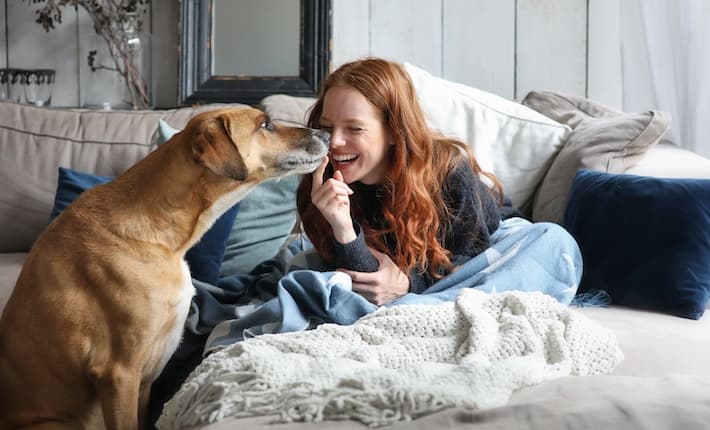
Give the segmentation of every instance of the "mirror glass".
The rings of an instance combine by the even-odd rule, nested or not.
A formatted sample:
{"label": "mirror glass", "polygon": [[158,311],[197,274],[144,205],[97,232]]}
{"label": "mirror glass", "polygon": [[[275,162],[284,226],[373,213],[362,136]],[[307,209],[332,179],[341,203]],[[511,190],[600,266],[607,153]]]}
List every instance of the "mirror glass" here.
{"label": "mirror glass", "polygon": [[258,76],[297,76],[299,72],[300,14],[300,0],[214,0],[213,5],[214,20],[213,29],[213,75]]}
{"label": "mirror glass", "polygon": [[321,80],[328,72],[330,56],[331,0],[181,0],[178,103],[182,105],[201,103],[240,103],[256,105],[265,97],[274,94],[312,97],[317,94]]}

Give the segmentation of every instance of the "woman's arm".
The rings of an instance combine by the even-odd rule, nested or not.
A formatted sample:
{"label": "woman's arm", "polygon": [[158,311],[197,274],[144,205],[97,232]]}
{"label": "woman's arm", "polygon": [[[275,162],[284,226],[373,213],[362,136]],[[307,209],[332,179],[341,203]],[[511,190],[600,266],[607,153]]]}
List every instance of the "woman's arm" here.
{"label": "woman's arm", "polygon": [[335,252],[336,256],[336,267],[353,271],[364,272],[373,272],[377,271],[379,267],[379,263],[368,247],[365,240],[362,230],[358,224],[353,223],[354,228],[357,233],[356,239],[350,242],[344,244],[334,241]]}

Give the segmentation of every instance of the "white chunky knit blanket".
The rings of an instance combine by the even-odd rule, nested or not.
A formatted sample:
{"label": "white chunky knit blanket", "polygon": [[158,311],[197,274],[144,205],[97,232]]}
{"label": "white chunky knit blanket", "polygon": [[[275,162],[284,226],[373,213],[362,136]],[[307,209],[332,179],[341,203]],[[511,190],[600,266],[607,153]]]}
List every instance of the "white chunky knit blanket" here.
{"label": "white chunky knit blanket", "polygon": [[158,429],[176,429],[213,422],[223,418],[259,415],[278,415],[282,421],[316,421],[334,419],[355,419],[373,426],[388,425],[400,420],[408,420],[450,407],[486,408],[504,405],[514,390],[566,375],[593,375],[611,372],[623,358],[614,333],[542,293],[506,292],[492,295],[464,288],[454,302],[437,305],[404,305],[381,309],[349,326],[326,324],[311,331],[259,336],[230,346],[206,358],[167,405],[158,422]]}

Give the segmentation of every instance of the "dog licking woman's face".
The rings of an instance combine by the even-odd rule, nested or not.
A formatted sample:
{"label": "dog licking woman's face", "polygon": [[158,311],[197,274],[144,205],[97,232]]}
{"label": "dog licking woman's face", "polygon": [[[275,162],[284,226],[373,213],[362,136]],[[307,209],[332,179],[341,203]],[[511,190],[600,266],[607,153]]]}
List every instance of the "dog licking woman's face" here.
{"label": "dog licking woman's face", "polygon": [[340,171],[343,177],[343,181],[348,184],[358,181],[368,185],[381,184],[384,180],[387,167],[387,158],[390,146],[389,131],[383,121],[383,113],[367,100],[363,94],[351,87],[345,86],[336,86],[329,89],[325,95],[323,105],[323,111],[320,121],[320,127],[331,134],[330,161],[335,171]]}

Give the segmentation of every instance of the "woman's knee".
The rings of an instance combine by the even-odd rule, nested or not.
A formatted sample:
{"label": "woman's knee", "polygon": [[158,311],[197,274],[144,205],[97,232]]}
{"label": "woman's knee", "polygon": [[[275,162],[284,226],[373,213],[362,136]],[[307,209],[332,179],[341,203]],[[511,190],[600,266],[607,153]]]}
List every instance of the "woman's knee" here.
{"label": "woman's knee", "polygon": [[534,224],[539,226],[539,228],[544,229],[544,233],[553,243],[557,243],[559,247],[575,255],[575,259],[581,260],[581,253],[577,242],[575,239],[565,228],[558,224],[550,222],[540,222]]}

